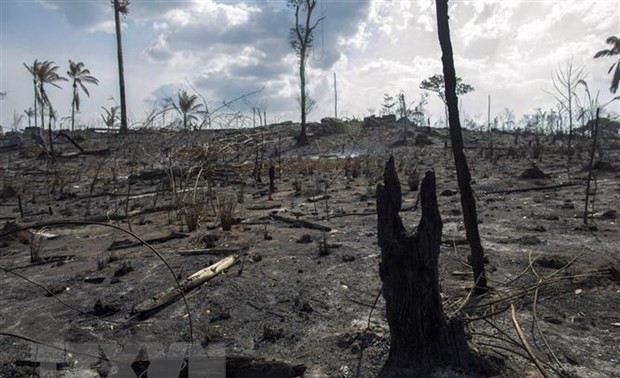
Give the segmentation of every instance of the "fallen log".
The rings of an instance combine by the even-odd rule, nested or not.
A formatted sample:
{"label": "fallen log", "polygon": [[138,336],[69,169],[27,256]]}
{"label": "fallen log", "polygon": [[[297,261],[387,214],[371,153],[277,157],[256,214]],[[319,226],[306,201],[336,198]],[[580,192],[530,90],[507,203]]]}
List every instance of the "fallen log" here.
{"label": "fallen log", "polygon": [[61,136],[64,137],[72,144],[81,152],[84,152],[84,150],[75,140],[65,133],[64,132],[60,132],[59,135],[58,133],[54,139],[56,139]]}
{"label": "fallen log", "polygon": [[568,183],[544,186],[537,186],[521,188],[510,189],[502,190],[490,191],[484,192],[485,195],[492,194],[505,194],[521,192],[534,191],[539,191],[546,190],[555,189],[580,185],[580,183],[572,182]]}
{"label": "fallen log", "polygon": [[282,205],[278,203],[273,203],[271,204],[257,205],[247,206],[246,209],[249,210],[270,210],[280,208]]}
{"label": "fallen log", "polygon": [[102,156],[107,156],[111,153],[109,148],[103,148],[105,149],[95,150],[85,150],[78,152],[74,152],[59,154],[55,154],[55,157],[61,159],[68,159],[77,157],[85,155]]}
{"label": "fallen log", "polygon": [[248,248],[246,247],[222,247],[218,248],[214,248],[196,249],[177,251],[178,254],[182,256],[187,256],[210,255],[225,255],[236,254]]}
{"label": "fallen log", "polygon": [[325,195],[320,195],[311,197],[307,199],[307,203],[308,202],[312,203],[317,202],[331,198],[331,196],[327,194],[323,194]]}
{"label": "fallen log", "polygon": [[154,315],[166,307],[172,304],[181,298],[183,294],[187,293],[215,277],[231,267],[237,262],[236,256],[229,256],[216,263],[196,272],[180,283],[181,290],[176,286],[172,287],[150,299],[147,300],[135,306],[132,310],[133,319],[144,320]]}
{"label": "fallen log", "polygon": [[118,214],[100,215],[87,217],[82,220],[89,222],[98,222],[117,221],[124,220],[128,217],[133,217],[166,211],[174,210],[178,209],[178,205],[174,204],[169,204],[130,212],[126,215],[127,214]]}
{"label": "fallen log", "polygon": [[[185,238],[189,236],[188,234],[175,232],[171,232],[170,234],[163,236],[144,240],[150,244],[154,244],[163,243],[172,240]],[[115,241],[108,247],[109,251],[125,249],[140,246],[144,244],[140,242],[136,242],[132,240],[124,239],[125,240]]]}
{"label": "fallen log", "polygon": [[290,218],[275,214],[270,214],[269,217],[275,220],[294,225],[295,226],[300,227],[317,230],[326,232],[330,232],[332,230],[331,227],[326,226],[308,221],[304,220]]}
{"label": "fallen log", "polygon": [[60,255],[58,256],[53,256],[43,257],[40,261],[31,263],[24,265],[12,267],[6,270],[8,271],[12,271],[24,269],[31,267],[62,262],[62,263],[70,261],[77,257],[74,255]]}

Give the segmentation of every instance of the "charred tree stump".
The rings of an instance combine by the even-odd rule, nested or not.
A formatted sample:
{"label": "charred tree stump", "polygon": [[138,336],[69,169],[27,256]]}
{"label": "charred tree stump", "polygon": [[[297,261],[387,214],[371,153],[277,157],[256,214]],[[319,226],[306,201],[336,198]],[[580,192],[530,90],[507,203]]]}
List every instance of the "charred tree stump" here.
{"label": "charred tree stump", "polygon": [[388,358],[380,374],[381,378],[404,377],[428,377],[434,368],[442,366],[466,367],[473,362],[474,354],[470,352],[465,338],[463,325],[459,318],[448,320],[443,311],[438,280],[438,257],[441,243],[442,223],[438,208],[434,172],[427,172],[421,185],[420,194],[422,217],[418,226],[413,233],[407,232],[399,215],[402,203],[401,189],[394,164],[394,158],[390,157],[384,172],[384,183],[377,186],[378,240],[381,251],[380,276],[383,283],[383,293],[386,303],[387,320],[390,328],[390,350]]}

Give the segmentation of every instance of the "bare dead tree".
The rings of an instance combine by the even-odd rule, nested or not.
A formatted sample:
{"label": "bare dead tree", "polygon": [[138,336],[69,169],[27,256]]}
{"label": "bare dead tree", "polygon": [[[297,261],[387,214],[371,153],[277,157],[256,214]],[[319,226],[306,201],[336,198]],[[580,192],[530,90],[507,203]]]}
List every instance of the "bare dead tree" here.
{"label": "bare dead tree", "polygon": [[573,151],[571,151],[573,132],[572,134],[573,124],[573,103],[575,95],[575,91],[579,82],[585,78],[584,70],[582,66],[575,66],[572,60],[568,60],[563,66],[559,66],[552,77],[552,82],[555,90],[554,97],[568,113],[569,125],[569,129],[567,155],[567,173],[570,178],[571,155]]}
{"label": "bare dead tree", "polygon": [[[301,131],[297,139],[297,145],[308,145],[308,140],[306,130],[306,119],[308,111],[308,95],[306,89],[306,67],[307,59],[313,43],[313,32],[319,24],[325,17],[321,17],[312,23],[312,16],[318,1],[319,0],[288,0],[288,5],[294,8],[295,20],[295,25],[290,31],[289,41],[291,46],[296,53],[299,59],[300,97],[301,127]],[[304,24],[300,24],[300,17],[302,12],[306,14]]]}
{"label": "bare dead tree", "polygon": [[458,106],[457,87],[457,78],[454,65],[453,54],[450,36],[448,10],[448,0],[437,0],[436,4],[438,31],[438,36],[442,51],[442,59],[445,82],[445,92],[446,102],[448,109],[450,134],[457,175],[457,179],[460,193],[463,215],[467,238],[471,251],[471,260],[476,288],[475,293],[480,294],[487,291],[487,284],[484,263],[484,253],[481,243],[478,227],[476,205],[471,185],[471,177],[463,147],[463,143]]}

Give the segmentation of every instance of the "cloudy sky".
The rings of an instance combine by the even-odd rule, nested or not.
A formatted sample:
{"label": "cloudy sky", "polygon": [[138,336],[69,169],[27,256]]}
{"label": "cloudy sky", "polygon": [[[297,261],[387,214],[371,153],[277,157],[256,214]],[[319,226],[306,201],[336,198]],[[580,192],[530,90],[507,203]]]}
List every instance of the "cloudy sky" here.
{"label": "cloudy sky", "polygon": [[[199,91],[214,109],[223,102],[262,88],[261,92],[236,105],[235,109],[245,111],[256,105],[266,109],[269,122],[298,119],[296,58],[287,41],[293,15],[284,0],[132,0],[129,15],[124,19],[123,30],[128,106],[131,119],[139,121],[153,104],[164,97],[176,95],[179,88]],[[600,90],[602,99],[610,98],[608,69],[611,59],[591,59],[595,52],[606,47],[604,41],[609,35],[620,35],[620,4],[619,0],[569,1],[530,0],[526,1],[450,1],[451,27],[457,74],[477,90],[462,97],[462,113],[469,118],[486,119],[487,96],[492,95],[492,113],[500,113],[506,107],[513,108],[518,118],[524,112],[555,107],[550,76],[558,66],[572,59],[576,65],[583,65],[591,91]],[[309,118],[316,120],[333,114],[333,72],[338,74],[340,116],[361,117],[379,111],[384,93],[396,94],[402,90],[411,102],[420,96],[420,80],[441,71],[440,50],[437,38],[434,2],[423,0],[319,0],[316,15],[326,17],[316,32],[314,49],[309,60],[309,92],[318,103]],[[65,74],[69,59],[83,62],[102,83],[97,87],[91,87],[91,98],[83,98],[80,120],[83,124],[95,124],[103,106],[113,106],[118,99],[116,52],[113,12],[108,0],[0,0],[0,90],[8,93],[0,103],[0,124],[10,128],[14,111],[21,113],[32,104],[32,82],[22,62],[31,63],[34,59],[55,61]],[[50,97],[61,116],[70,115],[71,86],[65,83],[62,90],[49,88]],[[435,120],[443,117],[442,102],[431,94],[428,106]],[[619,110],[615,103],[610,110]]]}

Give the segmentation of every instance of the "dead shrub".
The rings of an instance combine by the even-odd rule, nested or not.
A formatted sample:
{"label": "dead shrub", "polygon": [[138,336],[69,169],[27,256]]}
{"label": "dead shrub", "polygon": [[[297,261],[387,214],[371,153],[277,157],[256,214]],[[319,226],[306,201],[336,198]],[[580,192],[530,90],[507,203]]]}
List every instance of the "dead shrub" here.
{"label": "dead shrub", "polygon": [[129,273],[134,271],[134,269],[131,263],[127,261],[123,261],[120,267],[115,271],[114,276],[114,277],[118,277],[123,276]]}
{"label": "dead shrub", "polygon": [[197,229],[200,222],[204,219],[205,215],[205,203],[196,203],[196,204],[185,207],[183,214],[185,223],[189,232],[193,232]]}
{"label": "dead shrub", "polygon": [[236,196],[230,195],[225,195],[218,198],[217,203],[218,210],[221,226],[224,231],[231,231],[232,227],[234,223],[234,215],[237,203]]}
{"label": "dead shrub", "polygon": [[417,191],[419,186],[420,178],[419,171],[418,173],[417,167],[411,171],[407,177],[407,181],[410,191]]}
{"label": "dead shrub", "polygon": [[361,172],[361,164],[359,159],[355,158],[346,158],[345,169],[345,173],[346,177],[354,179],[359,177]]}

